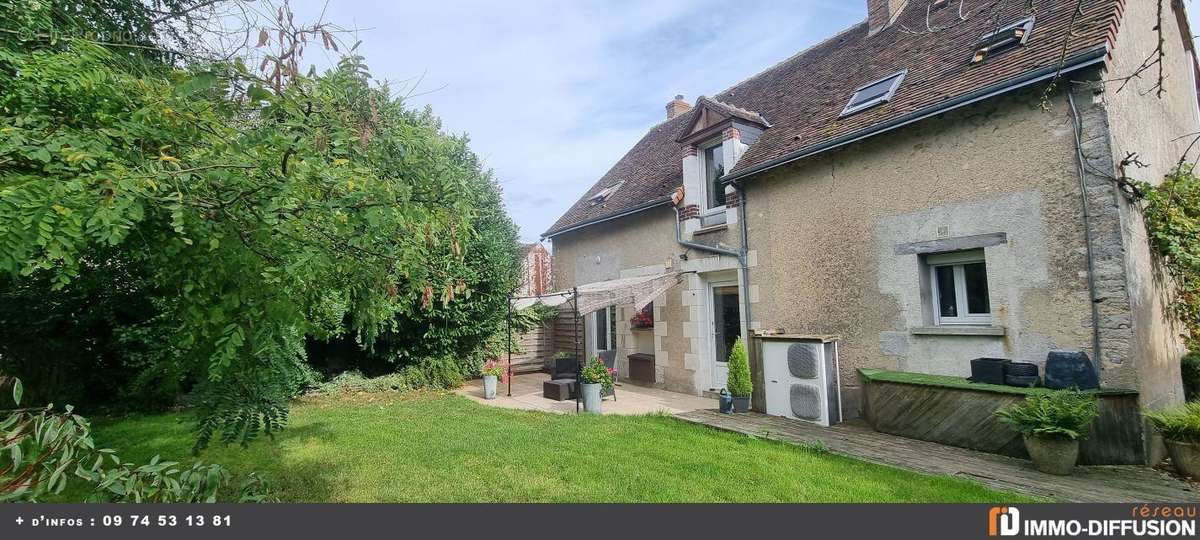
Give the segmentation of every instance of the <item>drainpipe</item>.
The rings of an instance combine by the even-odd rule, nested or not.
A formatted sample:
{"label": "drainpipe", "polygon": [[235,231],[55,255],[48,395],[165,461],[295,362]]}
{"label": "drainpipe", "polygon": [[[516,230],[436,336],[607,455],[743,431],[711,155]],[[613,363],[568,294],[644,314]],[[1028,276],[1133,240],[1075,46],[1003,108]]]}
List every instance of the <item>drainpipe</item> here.
{"label": "drainpipe", "polygon": [[1092,232],[1090,226],[1090,212],[1087,197],[1085,174],[1085,157],[1082,151],[1082,121],[1074,100],[1072,88],[1068,88],[1066,92],[1072,115],[1074,140],[1075,144],[1079,187],[1081,191],[1082,214],[1085,234],[1087,272],[1093,331],[1092,343],[1095,359],[1094,368],[1098,375],[1101,368],[1101,354],[1100,319],[1095,279],[1095,266],[1093,248]]}
{"label": "drainpipe", "polygon": [[[745,292],[743,304],[747,325],[747,337],[749,337],[751,321],[750,282],[748,264],[748,255],[749,251],[748,242],[748,229],[747,220],[748,216],[746,208],[746,196],[743,184],[740,182],[734,182],[733,184],[739,196],[739,221],[741,233],[741,255],[740,259],[742,274],[743,289]],[[751,346],[748,339],[746,344],[748,348]]]}
{"label": "drainpipe", "polygon": [[740,265],[744,266],[744,257],[742,252],[724,248],[688,241],[683,239],[680,223],[680,213],[678,207],[674,206],[673,208],[676,214],[676,221],[675,225],[677,241],[682,246],[703,251],[734,257],[738,259]]}
{"label": "drainpipe", "polygon": [[[675,226],[677,243],[684,247],[712,253],[734,257],[738,260],[741,277],[741,290],[742,310],[745,315],[747,334],[748,339],[751,324],[750,285],[748,265],[748,245],[746,199],[743,186],[735,181],[734,185],[739,195],[739,210],[741,245],[739,250],[732,250],[685,240],[683,239],[680,221],[680,213],[677,205],[672,206],[676,215]],[[748,356],[751,352],[751,341],[747,339],[746,345]]]}

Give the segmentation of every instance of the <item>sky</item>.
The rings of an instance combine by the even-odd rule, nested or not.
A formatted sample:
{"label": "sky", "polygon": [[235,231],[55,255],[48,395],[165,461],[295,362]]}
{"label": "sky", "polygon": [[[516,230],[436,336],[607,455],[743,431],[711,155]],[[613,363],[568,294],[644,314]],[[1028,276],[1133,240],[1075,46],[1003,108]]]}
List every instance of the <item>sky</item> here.
{"label": "sky", "polygon": [[[374,76],[413,92],[408,102],[415,106],[431,105],[447,132],[470,135],[472,148],[493,171],[502,186],[507,210],[520,227],[522,241],[534,241],[655,124],[665,120],[665,104],[678,93],[692,103],[698,96],[715,94],[864,19],[866,0],[798,0],[510,1],[448,0],[430,1],[330,0],[324,19],[357,30],[361,50]],[[325,0],[291,0],[298,20],[316,20],[325,4]]]}
{"label": "sky", "polygon": [[[665,104],[678,93],[693,103],[698,96],[715,94],[866,18],[866,0],[508,0],[433,0],[291,0],[298,20],[315,21],[325,9],[325,20],[356,30],[360,48],[374,75],[403,90],[412,106],[431,105],[447,132],[470,135],[472,148],[499,179],[508,211],[519,226],[523,242],[535,241],[653,125],[665,120]],[[1199,5],[1188,1],[1193,28],[1200,29]]]}

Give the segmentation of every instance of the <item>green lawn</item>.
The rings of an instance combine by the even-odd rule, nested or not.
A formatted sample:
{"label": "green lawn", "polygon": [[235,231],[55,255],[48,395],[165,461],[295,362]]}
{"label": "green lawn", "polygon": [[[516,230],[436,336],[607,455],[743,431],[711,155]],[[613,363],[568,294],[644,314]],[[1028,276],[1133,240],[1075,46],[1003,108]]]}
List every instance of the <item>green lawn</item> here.
{"label": "green lawn", "polygon": [[[774,502],[980,502],[1029,500],[1021,496],[993,491],[967,480],[923,475],[850,459],[814,450],[709,429],[664,416],[627,417],[558,415],[486,407],[456,395],[427,395],[404,398],[391,393],[299,403],[293,409],[289,427],[273,440],[260,440],[246,450],[235,445],[207,450],[201,459],[226,465],[237,473],[261,472],[285,501],[328,502],[665,502],[765,501]],[[98,444],[118,449],[125,461],[141,462],[159,453],[165,459],[186,459],[194,437],[183,415],[161,415],[95,423]]]}

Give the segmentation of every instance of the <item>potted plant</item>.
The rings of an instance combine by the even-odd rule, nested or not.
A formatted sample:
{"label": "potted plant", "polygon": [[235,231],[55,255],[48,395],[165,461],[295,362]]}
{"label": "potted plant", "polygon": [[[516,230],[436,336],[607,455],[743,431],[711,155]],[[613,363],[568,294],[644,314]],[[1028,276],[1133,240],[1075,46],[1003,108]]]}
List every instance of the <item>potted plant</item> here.
{"label": "potted plant", "polygon": [[484,398],[490,400],[496,398],[497,386],[498,381],[506,378],[506,367],[496,360],[487,360],[481,371],[484,383]]}
{"label": "potted plant", "polygon": [[1163,435],[1172,463],[1179,474],[1200,480],[1200,402],[1190,402],[1178,407],[1164,410],[1147,412],[1145,416],[1156,426]]}
{"label": "potted plant", "polygon": [[739,337],[735,343],[729,355],[728,366],[727,388],[732,397],[733,412],[738,413],[749,412],[751,396],[753,389],[747,352],[743,340]]}
{"label": "potted plant", "polygon": [[652,303],[641,310],[630,319],[630,324],[633,329],[650,329],[654,328],[653,305]]}
{"label": "potted plant", "polygon": [[613,383],[612,371],[597,357],[593,357],[582,369],[580,376],[581,395],[585,412],[600,413],[602,392],[606,393],[612,389]]}
{"label": "potted plant", "polygon": [[1036,468],[1043,472],[1059,475],[1069,475],[1077,460],[1079,452],[1079,440],[1085,436],[1091,423],[1098,414],[1096,396],[1076,390],[1063,390],[1051,392],[1040,392],[1028,396],[1024,402],[1007,407],[996,412],[998,417],[1023,435],[1025,446]]}

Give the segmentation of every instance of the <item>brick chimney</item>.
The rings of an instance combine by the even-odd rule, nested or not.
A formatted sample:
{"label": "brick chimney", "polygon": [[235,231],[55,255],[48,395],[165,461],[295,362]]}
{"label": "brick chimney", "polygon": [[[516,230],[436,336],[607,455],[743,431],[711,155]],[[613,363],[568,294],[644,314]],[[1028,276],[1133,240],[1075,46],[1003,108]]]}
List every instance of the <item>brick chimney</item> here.
{"label": "brick chimney", "polygon": [[873,35],[879,31],[889,26],[897,17],[905,7],[907,0],[867,0],[869,34]]}
{"label": "brick chimney", "polygon": [[683,95],[676,95],[675,98],[666,105],[667,119],[669,120],[681,115],[691,110],[692,106],[685,100]]}

